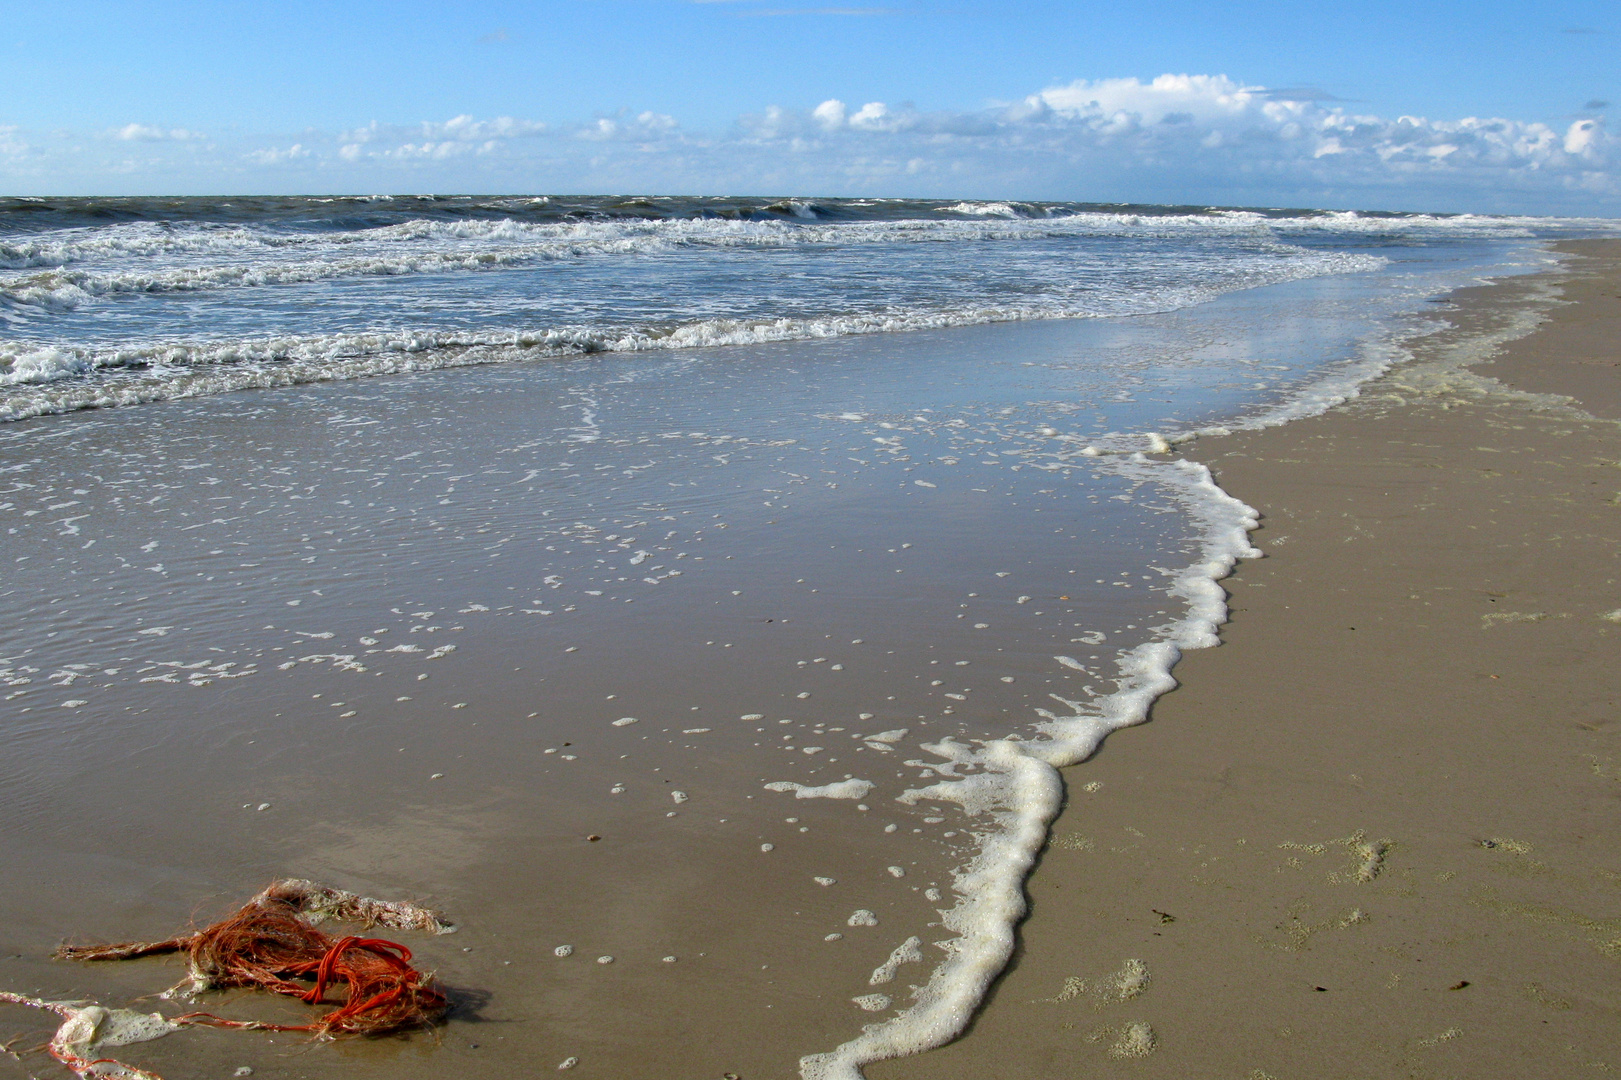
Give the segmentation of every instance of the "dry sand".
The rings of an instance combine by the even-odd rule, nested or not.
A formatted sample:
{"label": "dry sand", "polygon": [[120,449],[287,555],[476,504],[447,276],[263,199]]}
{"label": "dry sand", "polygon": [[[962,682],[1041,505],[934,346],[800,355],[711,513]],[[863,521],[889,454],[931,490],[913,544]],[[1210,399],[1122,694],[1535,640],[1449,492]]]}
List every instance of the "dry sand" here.
{"label": "dry sand", "polygon": [[[1264,513],[1255,540],[1268,557],[1243,565],[1229,583],[1233,612],[1221,648],[1186,656],[1147,725],[1117,734],[1092,761],[1068,771],[1069,802],[1029,888],[1033,906],[1016,960],[967,1036],[937,1052],[871,1067],[869,1077],[1044,1078],[1066,1075],[1188,1078],[1597,1077],[1621,1070],[1621,668],[1621,592],[1615,558],[1621,530],[1621,243],[1596,241],[1560,245],[1571,257],[1566,278],[1525,278],[1460,293],[1446,313],[1454,327],[1423,341],[1416,362],[1367,386],[1359,399],[1314,420],[1201,442],[1189,452],[1212,466],[1224,488]],[[1550,319],[1470,371],[1457,367],[1480,335],[1504,332],[1538,306]]]}

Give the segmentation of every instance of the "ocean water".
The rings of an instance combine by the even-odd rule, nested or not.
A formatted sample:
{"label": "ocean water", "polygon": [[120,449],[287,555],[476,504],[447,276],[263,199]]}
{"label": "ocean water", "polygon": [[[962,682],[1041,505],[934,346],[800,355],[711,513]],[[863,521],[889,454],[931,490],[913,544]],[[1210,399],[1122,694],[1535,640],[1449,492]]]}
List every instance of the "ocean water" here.
{"label": "ocean water", "polygon": [[1505,219],[882,200],[542,199],[3,200],[0,212],[0,417],[11,419],[87,407],[451,366],[587,353],[755,343],[1030,319],[1120,317],[1172,310],[1259,285],[1375,269],[1390,262],[1385,247],[1536,235],[1560,229],[1558,222]]}
{"label": "ocean water", "polygon": [[[6,896],[0,981],[62,979],[28,960],[68,933],[160,937],[204,895],[245,896],[282,873],[441,900],[465,928],[434,966],[484,1003],[418,1057],[348,1050],[340,1068],[388,1077],[577,1061],[582,1072],[625,1076],[674,1052],[717,1073],[849,1078],[866,1062],[934,1046],[959,1031],[1010,954],[1024,877],[1063,794],[1058,768],[1083,762],[1107,733],[1141,720],[1182,649],[1209,646],[1226,611],[1217,581],[1248,548],[1254,512],[1217,490],[1196,458],[1198,432],[1285,421],[1340,401],[1434,321],[1432,301],[1461,285],[1553,265],[1540,240],[1609,230],[1606,222],[909,200],[412,199],[9,200],[0,209],[0,699],[0,784],[11,812],[0,852],[19,883]],[[492,1015],[507,1024],[504,1048],[475,1032]],[[72,996],[99,996],[82,974]]]}

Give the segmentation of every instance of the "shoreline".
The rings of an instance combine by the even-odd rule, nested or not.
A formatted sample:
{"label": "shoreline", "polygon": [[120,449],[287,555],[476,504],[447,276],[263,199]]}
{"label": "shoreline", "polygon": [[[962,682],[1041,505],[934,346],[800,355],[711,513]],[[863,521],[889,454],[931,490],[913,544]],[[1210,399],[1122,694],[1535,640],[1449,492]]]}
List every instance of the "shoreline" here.
{"label": "shoreline", "polygon": [[[1413,359],[1364,385],[1360,396],[1312,419],[1200,440],[1191,455],[1209,466],[1224,490],[1262,511],[1254,542],[1267,553],[1226,578],[1230,612],[1221,648],[1188,653],[1174,671],[1180,686],[1155,702],[1149,721],[1067,772],[1068,801],[1027,888],[1031,906],[1014,959],[962,1039],[924,1055],[870,1065],[868,1077],[1044,1077],[1081,1063],[1106,1075],[1287,1077],[1329,1075],[1548,1075],[1621,1067],[1613,968],[1620,956],[1621,726],[1613,717],[1621,679],[1600,667],[1616,625],[1614,445],[1621,386],[1613,377],[1621,249],[1613,240],[1558,243],[1570,260],[1562,270],[1459,291],[1445,311],[1451,327],[1412,342]],[[1480,356],[1470,345],[1516,334],[1513,325],[1534,307],[1549,308],[1541,326]],[[1550,283],[1564,298],[1549,309]]]}
{"label": "shoreline", "polygon": [[[430,896],[464,923],[453,945],[423,943],[425,959],[456,984],[480,988],[429,1054],[354,1047],[302,1061],[309,1074],[425,1075],[460,1062],[578,1060],[598,1072],[654,1068],[671,1053],[748,1076],[788,1075],[800,1054],[850,1048],[850,1012],[907,998],[869,992],[932,931],[947,874],[970,847],[905,838],[941,824],[940,842],[962,837],[952,808],[889,805],[914,765],[887,756],[908,733],[930,754],[955,755],[950,736],[984,734],[967,715],[1023,715],[1075,678],[1049,665],[1106,675],[1104,638],[1154,669],[1086,716],[1048,716],[1055,757],[1017,755],[1042,773],[1042,807],[1021,803],[1020,866],[990,874],[1004,902],[969,957],[972,997],[1005,965],[1031,859],[1063,794],[1054,765],[1088,758],[1100,729],[1139,721],[1179,646],[1211,645],[1227,604],[1216,580],[1249,545],[1250,508],[1211,485],[1203,462],[1153,463],[1050,449],[1045,400],[1096,409],[1093,431],[1145,430],[1142,415],[1118,415],[1065,351],[1080,347],[1136,365],[1146,405],[1193,419],[1255,385],[1220,366],[1359,340],[1347,327],[1357,282],[1288,285],[1112,328],[1048,323],[780,346],[716,364],[588,360],[157,406],[52,425],[47,436],[75,435],[86,479],[41,455],[40,509],[88,509],[33,538],[90,537],[37,582],[89,575],[72,608],[52,611],[51,687],[15,706],[33,749],[14,763],[35,813],[8,837],[20,877],[5,983],[118,1001],[151,983],[145,966],[83,975],[42,959],[67,926],[125,938],[165,933],[184,905],[232,901],[288,872],[378,895]],[[55,853],[85,809],[41,781],[53,773],[88,778],[124,812],[117,851],[74,840],[79,861],[99,859],[65,905],[55,898]],[[1150,581],[1147,545],[1166,544],[1164,564],[1203,552],[1169,593],[1193,601],[1182,633],[1130,649],[1118,633],[1150,629],[1153,594],[1115,592]],[[168,818],[169,779],[182,777],[218,832],[180,845],[139,824]],[[181,1076],[242,1050],[189,1038],[150,1048],[161,1073]],[[707,1028],[743,990],[764,1013],[751,1046],[733,1046]],[[786,802],[783,789],[853,777],[880,790],[871,807],[836,798]],[[153,710],[138,750],[114,767],[104,739],[72,753],[76,731],[122,731]],[[1164,968],[1122,963],[1113,981],[1126,1001],[1157,1001]],[[119,522],[121,494],[102,477],[116,466],[120,484],[152,479],[161,506]],[[1150,519],[1185,495],[1209,531],[1179,539]],[[743,876],[755,902],[717,922],[708,884]],[[1190,490],[1133,505],[1132,491],[1149,473],[1182,474]],[[1106,1036],[1141,1050],[1164,1023],[1150,1016]],[[1097,848],[1072,813],[1059,823],[1061,852]],[[1086,790],[1109,747],[1072,779],[1071,801],[1109,798]],[[1083,977],[1070,970],[1045,994],[1073,1002]],[[815,374],[784,400],[783,363]],[[714,400],[764,402],[769,408],[716,414]],[[1024,515],[1059,528],[988,529]],[[1443,363],[1425,379],[1473,386]],[[1077,483],[1052,485],[1052,469],[1078,470]],[[949,1020],[972,1013],[958,993]],[[930,418],[943,401],[962,415]]]}

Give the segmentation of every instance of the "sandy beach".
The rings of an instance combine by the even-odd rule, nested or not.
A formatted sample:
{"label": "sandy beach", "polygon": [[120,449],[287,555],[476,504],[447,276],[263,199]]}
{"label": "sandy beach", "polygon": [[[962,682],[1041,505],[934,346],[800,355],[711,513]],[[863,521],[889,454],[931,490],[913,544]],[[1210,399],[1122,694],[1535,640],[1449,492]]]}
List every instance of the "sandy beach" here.
{"label": "sandy beach", "polygon": [[[1033,908],[1008,971],[963,1039],[869,1076],[1045,1077],[1087,1067],[1169,1076],[1534,1075],[1618,1060],[1603,981],[1615,970],[1614,806],[1621,771],[1601,655],[1619,609],[1606,524],[1618,489],[1607,353],[1610,247],[1573,243],[1564,283],[1539,249],[1414,243],[1381,273],[1329,273],[1125,318],[1037,320],[776,343],[546,357],[372,379],[267,386],[24,420],[1,431],[7,576],[0,594],[9,819],[0,990],[152,1009],[180,965],[161,959],[81,966],[49,959],[62,941],[154,940],[206,923],[288,875],[438,906],[461,928],[453,936],[402,935],[454,1006],[443,1027],[397,1039],[312,1044],[303,1034],[193,1030],[129,1048],[124,1059],[172,1080],[226,1074],[352,1080],[512,1075],[573,1062],[571,1076],[789,1078],[875,1021],[931,1038],[966,1015],[1000,966],[1024,868],[1060,793],[1056,766],[1149,700],[1113,677],[1149,655],[1138,687],[1163,686],[1173,640],[1191,648],[1151,721],[1067,770],[1067,804],[1027,889]],[[1454,325],[1329,414],[1283,426],[1180,443],[1159,465],[1132,454],[1237,417],[1300,415],[1360,378],[1455,283],[1509,274],[1436,307]],[[1245,548],[1248,509],[1208,484],[1203,464],[1263,517],[1219,647],[1216,576]],[[295,1022],[303,1005],[242,995],[204,998],[236,1017]],[[48,1017],[8,1008],[0,1040],[35,1046]],[[0,1057],[0,1077],[48,1073],[43,1058]]]}
{"label": "sandy beach", "polygon": [[[1442,311],[1453,327],[1418,342],[1414,358],[1328,414],[1272,429],[1201,440],[1185,450],[1264,516],[1254,539],[1267,557],[1244,563],[1226,583],[1233,604],[1221,647],[1186,655],[1147,724],[1115,734],[1092,760],[1066,771],[1068,802],[1028,889],[1032,906],[1014,963],[965,1037],[939,1051],[869,1067],[870,1078],[1107,1076],[1290,1079],[1313,1077],[1578,1077],[1621,1070],[1621,746],[1617,540],[1621,245],[1564,242],[1565,274],[1517,279],[1456,294]],[[1480,341],[1511,335],[1533,309],[1547,316],[1535,332],[1482,352]]]}

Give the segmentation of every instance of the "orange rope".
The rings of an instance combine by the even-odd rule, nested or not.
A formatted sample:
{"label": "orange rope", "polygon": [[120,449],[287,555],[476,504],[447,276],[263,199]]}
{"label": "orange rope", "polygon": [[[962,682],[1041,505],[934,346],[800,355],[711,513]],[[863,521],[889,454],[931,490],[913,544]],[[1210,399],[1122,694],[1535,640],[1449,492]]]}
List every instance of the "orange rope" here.
{"label": "orange rope", "polygon": [[[186,950],[195,976],[216,987],[254,986],[316,1005],[328,1003],[328,994],[342,985],[346,988],[335,1009],[304,1025],[285,1025],[251,1021],[236,1021],[204,1012],[187,1013],[177,1021],[223,1027],[312,1032],[320,1037],[384,1033],[435,1022],[448,1007],[448,998],[411,964],[412,951],[402,944],[383,939],[348,936],[334,940],[301,920],[297,905],[266,892],[228,918],[188,937],[158,942],[64,949],[58,955],[83,960],[119,959]],[[292,980],[313,980],[313,986]]]}

